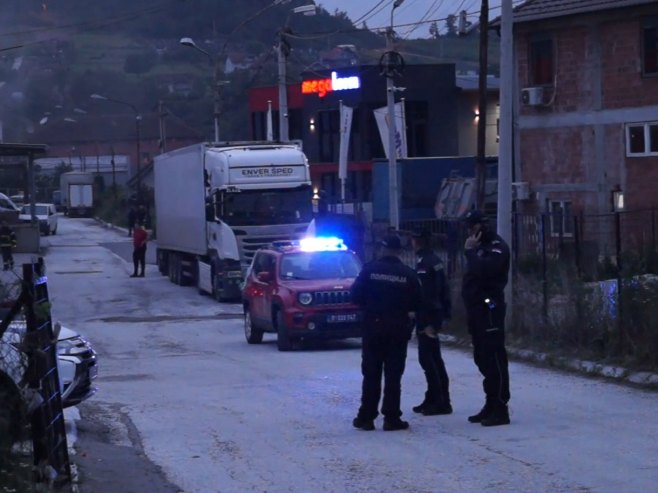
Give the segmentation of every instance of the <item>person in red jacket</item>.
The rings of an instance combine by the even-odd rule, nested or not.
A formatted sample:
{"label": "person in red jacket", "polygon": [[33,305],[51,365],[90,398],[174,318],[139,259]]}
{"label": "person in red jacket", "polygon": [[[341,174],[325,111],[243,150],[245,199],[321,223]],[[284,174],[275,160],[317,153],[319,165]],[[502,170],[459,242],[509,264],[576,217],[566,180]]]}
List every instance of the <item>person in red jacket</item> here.
{"label": "person in red jacket", "polygon": [[[133,238],[133,247],[134,245],[133,256],[134,272],[130,277],[145,277],[145,259],[148,236],[143,224],[139,223],[134,227]],[[141,267],[141,272],[138,274],[139,267]]]}

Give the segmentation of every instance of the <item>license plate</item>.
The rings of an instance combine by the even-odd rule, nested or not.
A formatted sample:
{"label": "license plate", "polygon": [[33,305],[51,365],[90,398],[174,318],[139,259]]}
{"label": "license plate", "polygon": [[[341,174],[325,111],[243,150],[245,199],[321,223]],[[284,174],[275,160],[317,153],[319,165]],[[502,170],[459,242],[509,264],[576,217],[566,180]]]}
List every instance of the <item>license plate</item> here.
{"label": "license plate", "polygon": [[345,314],[332,314],[327,316],[327,323],[339,323],[354,322],[358,321],[358,313],[347,313]]}

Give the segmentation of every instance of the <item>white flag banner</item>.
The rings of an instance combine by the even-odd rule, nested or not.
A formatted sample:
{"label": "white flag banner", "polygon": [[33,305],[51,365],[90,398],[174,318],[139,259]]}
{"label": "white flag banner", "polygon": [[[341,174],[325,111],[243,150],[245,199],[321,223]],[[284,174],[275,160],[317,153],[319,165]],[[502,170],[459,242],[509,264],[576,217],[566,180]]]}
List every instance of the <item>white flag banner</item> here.
{"label": "white flag banner", "polygon": [[266,140],[268,141],[272,141],[274,140],[273,135],[273,129],[272,110],[272,106],[271,101],[268,101],[268,106],[266,126]]}
{"label": "white flag banner", "polygon": [[344,180],[347,178],[347,168],[349,145],[352,124],[353,108],[342,104],[340,106],[340,133],[339,156],[339,160],[338,173],[339,179]]}
{"label": "white flag banner", "polygon": [[[394,104],[395,134],[396,158],[405,158],[408,156],[407,149],[406,135],[405,126],[405,110],[403,101]],[[388,106],[373,110],[386,156],[389,157],[389,129]]]}

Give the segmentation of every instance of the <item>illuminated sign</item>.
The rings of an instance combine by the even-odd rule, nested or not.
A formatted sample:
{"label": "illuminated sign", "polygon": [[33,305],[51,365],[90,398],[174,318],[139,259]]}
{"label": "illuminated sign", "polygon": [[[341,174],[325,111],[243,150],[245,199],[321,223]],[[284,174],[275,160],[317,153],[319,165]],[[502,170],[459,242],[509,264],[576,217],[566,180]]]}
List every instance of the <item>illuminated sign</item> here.
{"label": "illuminated sign", "polygon": [[317,94],[321,97],[324,97],[328,92],[359,89],[361,86],[361,82],[359,76],[339,77],[336,72],[331,72],[331,78],[302,81],[302,94]]}

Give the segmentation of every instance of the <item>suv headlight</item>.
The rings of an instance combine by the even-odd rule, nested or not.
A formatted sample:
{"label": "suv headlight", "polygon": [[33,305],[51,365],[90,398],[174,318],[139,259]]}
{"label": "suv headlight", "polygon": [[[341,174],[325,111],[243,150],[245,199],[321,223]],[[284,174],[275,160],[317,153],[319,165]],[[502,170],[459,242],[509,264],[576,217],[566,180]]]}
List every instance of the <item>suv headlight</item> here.
{"label": "suv headlight", "polygon": [[303,292],[298,294],[298,301],[303,305],[309,305],[313,302],[313,297],[311,293],[307,292]]}
{"label": "suv headlight", "polygon": [[58,355],[64,356],[65,355],[75,355],[83,353],[87,350],[87,344],[85,340],[81,337],[77,337],[72,339],[60,340],[57,343],[57,349]]}

